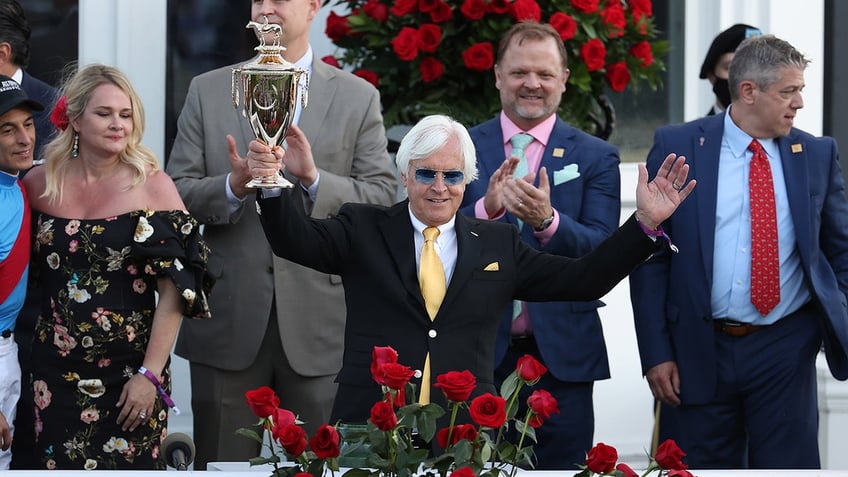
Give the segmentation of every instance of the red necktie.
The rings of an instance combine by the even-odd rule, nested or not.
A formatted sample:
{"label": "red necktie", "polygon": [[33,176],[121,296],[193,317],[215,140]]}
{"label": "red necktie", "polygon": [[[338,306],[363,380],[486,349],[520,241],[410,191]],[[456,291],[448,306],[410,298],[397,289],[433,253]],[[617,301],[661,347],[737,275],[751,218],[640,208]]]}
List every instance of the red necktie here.
{"label": "red necktie", "polygon": [[773,180],[767,156],[759,142],[755,138],[747,147],[754,153],[750,165],[749,187],[750,191],[751,221],[751,302],[764,317],[780,302],[780,287],[777,227]]}

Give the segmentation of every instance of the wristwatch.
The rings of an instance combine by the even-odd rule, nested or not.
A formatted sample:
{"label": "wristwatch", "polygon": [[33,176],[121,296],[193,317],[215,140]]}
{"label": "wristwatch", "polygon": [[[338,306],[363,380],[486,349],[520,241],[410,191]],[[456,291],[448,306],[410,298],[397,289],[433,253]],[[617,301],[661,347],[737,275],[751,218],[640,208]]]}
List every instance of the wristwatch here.
{"label": "wristwatch", "polygon": [[553,209],[550,217],[544,219],[540,225],[533,228],[537,232],[541,232],[547,229],[552,223],[554,219],[554,214]]}

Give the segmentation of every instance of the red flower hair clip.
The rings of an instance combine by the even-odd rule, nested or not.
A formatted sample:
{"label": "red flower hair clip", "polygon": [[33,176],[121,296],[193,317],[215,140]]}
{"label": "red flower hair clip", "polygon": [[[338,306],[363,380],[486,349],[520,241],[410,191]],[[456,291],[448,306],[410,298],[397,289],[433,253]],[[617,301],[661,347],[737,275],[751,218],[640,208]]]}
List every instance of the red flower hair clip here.
{"label": "red flower hair clip", "polygon": [[50,120],[59,130],[64,131],[68,127],[69,121],[67,114],[67,98],[63,95],[57,102],[50,116]]}

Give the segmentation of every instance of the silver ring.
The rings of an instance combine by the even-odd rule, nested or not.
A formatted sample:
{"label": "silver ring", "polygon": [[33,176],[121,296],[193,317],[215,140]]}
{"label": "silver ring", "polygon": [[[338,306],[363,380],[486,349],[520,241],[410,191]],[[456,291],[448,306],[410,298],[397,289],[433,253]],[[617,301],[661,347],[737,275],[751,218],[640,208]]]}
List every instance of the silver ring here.
{"label": "silver ring", "polygon": [[138,418],[142,420],[147,418],[147,414],[143,411],[142,411],[138,413]]}
{"label": "silver ring", "polygon": [[523,201],[522,200],[518,200],[517,202],[517,206],[519,206],[519,207],[523,205]]}
{"label": "silver ring", "polygon": [[681,186],[679,186],[675,181],[674,183],[673,181],[672,186],[675,190],[679,191],[681,190]]}

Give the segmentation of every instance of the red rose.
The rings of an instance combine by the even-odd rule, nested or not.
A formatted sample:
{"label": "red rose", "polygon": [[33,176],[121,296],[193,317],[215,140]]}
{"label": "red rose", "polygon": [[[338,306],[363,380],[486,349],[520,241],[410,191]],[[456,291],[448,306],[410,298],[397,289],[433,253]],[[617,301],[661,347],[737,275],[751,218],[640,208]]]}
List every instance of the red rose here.
{"label": "red rose", "polygon": [[519,378],[531,385],[536,384],[541,377],[547,372],[547,368],[540,362],[531,355],[527,354],[518,359],[516,365],[516,372]]}
{"label": "red rose", "polygon": [[468,369],[461,372],[451,371],[437,376],[436,382],[434,386],[442,389],[448,401],[457,402],[464,402],[469,398],[476,386],[476,378]]}
{"label": "red rose", "polygon": [[426,57],[420,62],[419,69],[422,77],[422,81],[426,83],[434,81],[441,77],[444,71],[444,66],[440,61],[432,57]]}
{"label": "red rose", "polygon": [[538,419],[531,420],[531,427],[538,427],[542,424],[543,420],[547,419],[554,413],[559,413],[558,404],[555,398],[546,390],[536,390],[528,397],[527,404]]}
{"label": "red rose", "polygon": [[473,399],[470,404],[469,409],[470,418],[479,425],[495,429],[500,428],[506,421],[506,402],[504,398],[490,394],[492,393],[486,393]]}
{"label": "red rose", "polygon": [[680,460],[686,455],[678,446],[674,440],[668,439],[659,445],[656,452],[655,460],[662,469],[672,470],[682,470],[689,467]]}
{"label": "red rose", "polygon": [[646,41],[642,41],[634,45],[630,50],[631,55],[634,57],[642,60],[642,66],[645,67],[650,66],[654,61],[651,47],[650,43]]}
{"label": "red rose", "polygon": [[463,52],[462,56],[465,65],[468,69],[476,71],[485,71],[491,69],[494,63],[494,51],[491,43],[485,42],[475,43]]}
{"label": "red rose", "polygon": [[451,435],[451,440],[450,445],[454,445],[461,440],[465,439],[471,442],[477,439],[478,433],[473,424],[463,424],[452,427],[454,431],[450,432],[450,427],[440,429],[437,433],[437,441],[442,448],[448,448],[448,443],[447,441],[449,432]]}
{"label": "red rose", "polygon": [[429,12],[435,9],[439,0],[419,0],[419,11],[423,13]]}
{"label": "red rose", "polygon": [[51,111],[50,119],[51,123],[59,130],[63,131],[67,128],[69,121],[67,114],[67,98],[63,95],[56,103],[52,112]]}
{"label": "red rose", "polygon": [[489,3],[489,11],[495,14],[505,14],[509,12],[511,5],[509,0],[491,0]]}
{"label": "red rose", "polygon": [[631,79],[631,75],[624,61],[623,61],[607,66],[607,70],[605,76],[612,89],[617,92],[623,92]]}
{"label": "red rose", "polygon": [[625,13],[620,3],[614,2],[602,10],[600,15],[604,24],[607,26],[608,38],[615,38],[623,36],[626,23]]}
{"label": "red rose", "polygon": [[397,417],[391,404],[385,401],[379,401],[371,408],[370,417],[371,422],[380,430],[385,432],[394,428],[397,424]]}
{"label": "red rose", "polygon": [[595,38],[587,41],[581,48],[581,56],[589,72],[597,71],[603,68],[605,64],[606,49],[603,43],[600,39]]}
{"label": "red rose", "polygon": [[453,14],[453,10],[451,6],[447,3],[443,1],[439,1],[439,2],[435,4],[435,8],[429,12],[431,19],[434,23],[443,23],[448,21],[452,18]]}
{"label": "red rose", "polygon": [[474,477],[475,475],[474,471],[469,467],[467,466],[453,471],[450,475],[453,477]]}
{"label": "red rose", "polygon": [[431,53],[436,51],[442,39],[442,30],[438,25],[430,23],[422,25],[418,30],[419,49],[422,51]]}
{"label": "red rose", "polygon": [[306,449],[307,445],[307,436],[305,432],[300,426],[293,424],[276,427],[273,431],[273,436],[290,456],[296,458],[302,454]]}
{"label": "red rose", "polygon": [[299,472],[293,477],[312,477],[312,474],[305,472]]}
{"label": "red rose", "polygon": [[665,475],[668,477],[695,477],[689,471],[681,469],[672,469]]}
{"label": "red rose", "polygon": [[379,366],[380,379],[376,381],[378,384],[386,386],[391,389],[399,390],[404,388],[405,386],[413,376],[414,372],[410,367],[402,365],[398,363],[385,363]]}
{"label": "red rose", "polygon": [[469,20],[480,20],[486,13],[487,6],[484,0],[464,0],[464,1],[460,9],[461,13]]}
{"label": "red rose", "polygon": [[351,34],[351,28],[348,22],[347,16],[338,16],[335,12],[331,11],[327,19],[325,33],[333,42],[338,42]]}
{"label": "red rose", "polygon": [[584,13],[593,13],[597,11],[599,6],[599,0],[571,0],[572,6],[577,10]]}
{"label": "red rose", "polygon": [[363,5],[362,9],[367,16],[376,20],[382,23],[386,21],[388,17],[388,10],[387,6],[382,3],[378,0],[369,0]]}
{"label": "red rose", "polygon": [[392,347],[383,347],[375,346],[372,351],[372,356],[371,371],[373,379],[378,382],[379,373],[378,372],[379,365],[385,363],[398,363],[398,354]]}
{"label": "red rose", "polygon": [[516,0],[512,5],[511,14],[515,19],[517,21],[531,20],[537,22],[541,21],[541,8],[535,0]]}
{"label": "red rose", "polygon": [[325,424],[319,428],[314,436],[309,442],[310,447],[315,454],[317,458],[322,459],[334,458],[339,456],[339,444],[340,440],[339,435],[335,427]]}
{"label": "red rose", "polygon": [[616,449],[603,443],[599,443],[588,452],[585,463],[588,469],[597,474],[607,474],[612,472],[615,468],[615,466],[618,456]]}
{"label": "red rose", "polygon": [[371,70],[363,69],[358,69],[353,72],[353,74],[359,77],[364,79],[370,83],[375,87],[378,87],[378,83],[379,79],[377,74]]}
{"label": "red rose", "polygon": [[406,61],[411,61],[418,56],[418,34],[416,29],[411,27],[403,27],[395,38],[390,41],[395,52],[400,59]]}
{"label": "red rose", "polygon": [[267,386],[263,386],[254,390],[247,391],[245,395],[248,405],[256,416],[260,418],[266,418],[274,414],[280,403],[280,399],[276,394],[273,389]]}
{"label": "red rose", "polygon": [[397,17],[401,17],[405,15],[413,12],[418,4],[418,0],[396,0],[394,5],[392,6],[391,11],[392,15]]}
{"label": "red rose", "polygon": [[621,463],[616,466],[616,469],[624,475],[621,477],[640,477],[631,467],[623,463]]}
{"label": "red rose", "polygon": [[279,407],[274,410],[273,416],[273,420],[274,426],[284,426],[292,424],[295,424],[296,418],[295,414],[288,410]]}
{"label": "red rose", "polygon": [[628,3],[636,21],[640,21],[644,15],[648,17],[652,16],[652,0],[628,0]]}
{"label": "red rose", "polygon": [[556,12],[550,18],[549,22],[559,34],[564,42],[573,38],[577,29],[577,22],[570,16],[562,12]]}
{"label": "red rose", "polygon": [[327,64],[328,64],[337,68],[341,68],[340,64],[339,64],[337,59],[332,55],[327,55],[321,58],[321,60]]}

